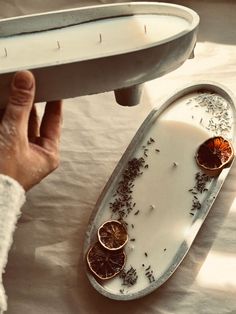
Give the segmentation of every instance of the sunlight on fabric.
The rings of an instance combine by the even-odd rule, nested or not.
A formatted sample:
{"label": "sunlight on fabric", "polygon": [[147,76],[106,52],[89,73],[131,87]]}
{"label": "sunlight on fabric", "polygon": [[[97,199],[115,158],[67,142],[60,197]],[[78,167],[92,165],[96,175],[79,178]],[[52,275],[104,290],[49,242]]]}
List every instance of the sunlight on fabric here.
{"label": "sunlight on fabric", "polygon": [[236,197],[235,197],[230,209],[230,213],[234,213],[235,215],[236,211]]}
{"label": "sunlight on fabric", "polygon": [[229,290],[236,288],[236,254],[224,254],[213,252],[208,255],[208,256],[203,265],[198,275],[197,280],[200,285],[208,288],[212,288],[218,290]]}

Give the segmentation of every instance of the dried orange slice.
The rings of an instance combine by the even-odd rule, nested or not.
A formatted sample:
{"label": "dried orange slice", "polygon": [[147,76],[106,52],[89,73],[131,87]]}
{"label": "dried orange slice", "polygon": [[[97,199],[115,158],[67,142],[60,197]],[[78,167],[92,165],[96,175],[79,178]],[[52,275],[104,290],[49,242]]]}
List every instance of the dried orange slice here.
{"label": "dried orange slice", "polygon": [[199,146],[196,156],[196,161],[199,166],[207,175],[212,176],[218,176],[221,171],[224,167],[228,166],[233,159],[234,155],[234,151],[232,145],[229,141],[225,139],[221,136],[217,136],[207,140]]}
{"label": "dried orange slice", "polygon": [[116,220],[111,220],[106,222],[102,225],[100,227],[98,230],[98,237],[99,241],[103,247],[109,250],[116,250],[120,249],[126,244],[128,240],[128,236],[127,231],[123,224],[120,222]]}
{"label": "dried orange slice", "polygon": [[89,268],[95,276],[96,275],[99,279],[104,280],[111,279],[123,270],[126,260],[126,255],[123,249],[113,251],[105,249],[99,242],[96,242],[90,249],[87,254],[87,261]]}

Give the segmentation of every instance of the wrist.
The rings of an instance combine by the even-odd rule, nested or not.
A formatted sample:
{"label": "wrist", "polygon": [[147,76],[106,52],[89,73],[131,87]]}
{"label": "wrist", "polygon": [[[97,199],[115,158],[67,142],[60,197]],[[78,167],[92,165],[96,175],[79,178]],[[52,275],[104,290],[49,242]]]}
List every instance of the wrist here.
{"label": "wrist", "polygon": [[19,181],[18,181],[14,178],[8,175],[7,175],[0,173],[0,181],[3,186],[8,187],[12,186],[13,188],[17,188],[18,191],[24,194],[25,194],[25,190],[24,188]]}

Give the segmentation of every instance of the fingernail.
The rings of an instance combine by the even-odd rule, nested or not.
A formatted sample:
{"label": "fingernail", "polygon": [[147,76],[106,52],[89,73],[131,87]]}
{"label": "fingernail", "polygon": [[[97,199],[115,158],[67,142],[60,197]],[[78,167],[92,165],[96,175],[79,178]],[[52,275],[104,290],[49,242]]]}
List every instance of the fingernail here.
{"label": "fingernail", "polygon": [[16,88],[24,89],[25,90],[29,90],[33,87],[33,83],[32,74],[30,72],[26,71],[21,71],[23,72],[17,72],[14,77],[13,83]]}

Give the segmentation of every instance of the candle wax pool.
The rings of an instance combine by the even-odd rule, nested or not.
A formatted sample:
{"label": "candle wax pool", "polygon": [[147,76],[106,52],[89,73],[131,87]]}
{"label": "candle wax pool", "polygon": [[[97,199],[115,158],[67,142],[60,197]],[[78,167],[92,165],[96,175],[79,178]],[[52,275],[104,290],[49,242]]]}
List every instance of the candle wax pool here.
{"label": "candle wax pool", "polygon": [[52,30],[19,35],[0,38],[0,68],[2,73],[21,68],[36,68],[41,66],[93,59],[105,56],[119,54],[140,49],[151,46],[168,38],[187,30],[190,25],[188,21],[180,17],[168,15],[159,15],[139,15],[119,17],[104,19]]}

